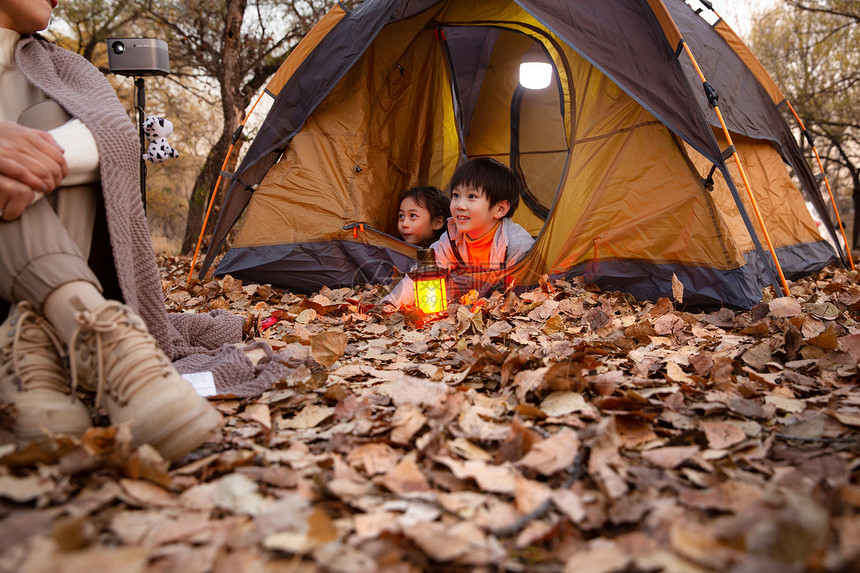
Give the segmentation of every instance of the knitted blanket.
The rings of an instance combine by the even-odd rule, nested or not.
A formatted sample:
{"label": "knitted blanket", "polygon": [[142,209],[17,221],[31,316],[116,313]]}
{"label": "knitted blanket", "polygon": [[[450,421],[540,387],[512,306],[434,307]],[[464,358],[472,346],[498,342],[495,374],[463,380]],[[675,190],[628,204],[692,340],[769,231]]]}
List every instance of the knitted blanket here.
{"label": "knitted blanket", "polygon": [[167,314],[164,302],[160,277],[140,196],[139,169],[141,150],[136,128],[119,101],[112,86],[100,71],[79,55],[58,47],[38,36],[23,36],[16,46],[16,63],[25,77],[87,126],[93,134],[100,155],[100,173],[113,259],[124,302],[142,318],[161,348],[182,373],[205,370],[213,371],[218,393],[246,396],[258,394],[278,380],[273,370],[279,370],[277,360],[266,360],[269,371],[265,377],[234,344],[241,341],[243,318],[224,312],[196,315]]}

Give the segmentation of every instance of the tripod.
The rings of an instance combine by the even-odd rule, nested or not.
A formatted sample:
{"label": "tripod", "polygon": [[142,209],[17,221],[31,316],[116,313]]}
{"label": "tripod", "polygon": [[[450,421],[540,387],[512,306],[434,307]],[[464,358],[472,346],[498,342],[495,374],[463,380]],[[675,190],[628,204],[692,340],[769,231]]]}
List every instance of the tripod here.
{"label": "tripod", "polygon": [[143,77],[135,77],[134,82],[136,94],[136,104],[135,108],[138,114],[138,124],[141,150],[140,155],[140,184],[142,204],[145,212],[147,203],[146,198],[146,164],[142,157],[146,146],[146,139],[143,124],[146,117],[145,110],[145,83]]}

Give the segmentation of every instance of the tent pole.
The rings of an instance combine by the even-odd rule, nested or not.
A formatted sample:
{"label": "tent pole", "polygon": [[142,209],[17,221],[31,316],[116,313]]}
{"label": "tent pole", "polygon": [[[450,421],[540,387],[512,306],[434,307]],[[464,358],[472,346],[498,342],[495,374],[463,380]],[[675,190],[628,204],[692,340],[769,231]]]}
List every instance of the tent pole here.
{"label": "tent pole", "polygon": [[812,138],[803,122],[790,102],[786,99],[786,103],[797,121],[807,141],[810,145],[815,156],[824,179],[834,210],[844,242],[850,265],[852,270],[855,270],[855,265],[852,258],[851,251],[831,186],[825,172],[822,161],[816,147],[813,142]]}
{"label": "tent pole", "polygon": [[[732,156],[735,160],[757,218],[761,228],[779,276],[785,296],[789,296],[790,292],[789,288],[759,208],[739,156],[734,146],[731,136],[718,105],[716,96],[712,99],[708,93],[708,98],[717,115],[730,148],[733,149]],[[683,46],[687,54],[694,66],[701,80],[706,87],[706,94],[710,87],[704,75],[686,41],[682,40]]]}
{"label": "tent pole", "polygon": [[207,210],[192,260],[188,277],[186,287],[190,285],[203,239],[208,221],[216,198],[217,193],[230,157],[235,146],[247,121],[251,115],[264,94],[266,93],[264,89],[258,97],[234,134],[223,163],[212,194]]}

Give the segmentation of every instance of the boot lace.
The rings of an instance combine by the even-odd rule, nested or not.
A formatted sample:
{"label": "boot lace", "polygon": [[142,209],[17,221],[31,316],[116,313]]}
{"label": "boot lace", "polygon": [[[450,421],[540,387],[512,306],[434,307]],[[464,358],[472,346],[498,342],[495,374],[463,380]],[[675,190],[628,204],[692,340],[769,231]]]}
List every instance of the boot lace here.
{"label": "boot lace", "polygon": [[[39,388],[68,392],[70,388],[66,383],[66,370],[62,363],[66,356],[64,346],[50,323],[36,312],[29,302],[19,302],[12,316],[12,345],[4,348],[3,362],[8,363],[11,355],[15,383],[18,391],[33,390]],[[72,389],[71,394],[73,400],[75,395]]]}
{"label": "boot lace", "polygon": [[[135,392],[146,385],[153,377],[169,376],[170,365],[146,330],[141,320],[119,302],[100,308],[97,313],[88,310],[76,312],[77,327],[72,336],[70,365],[73,390],[77,386],[79,363],[90,369],[94,361],[96,377],[96,408],[101,406],[105,392],[121,406],[126,405]],[[87,348],[91,343],[94,348],[94,354]],[[94,360],[90,361],[90,354],[94,355]]]}

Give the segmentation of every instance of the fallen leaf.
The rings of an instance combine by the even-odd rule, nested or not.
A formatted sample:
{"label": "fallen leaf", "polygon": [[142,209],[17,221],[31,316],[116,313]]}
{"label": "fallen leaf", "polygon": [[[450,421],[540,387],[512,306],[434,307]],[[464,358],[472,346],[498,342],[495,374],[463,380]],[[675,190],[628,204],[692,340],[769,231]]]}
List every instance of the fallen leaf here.
{"label": "fallen leaf", "polygon": [[448,467],[457,478],[462,479],[473,478],[482,490],[491,492],[512,494],[515,490],[515,473],[509,465],[492,465],[479,460],[470,460],[463,462],[443,457],[436,460]]}
{"label": "fallen leaf", "polygon": [[253,515],[260,511],[263,504],[263,498],[258,492],[258,485],[249,478],[241,474],[233,473],[225,476],[216,481],[212,494],[212,500],[215,506],[239,514]]}
{"label": "fallen leaf", "polygon": [[396,444],[408,444],[416,433],[425,425],[427,419],[420,408],[413,404],[405,404],[398,407],[391,419],[391,441]]}
{"label": "fallen leaf", "polygon": [[381,392],[388,393],[395,405],[400,406],[409,404],[419,406],[436,405],[444,401],[446,397],[452,390],[443,383],[435,382],[400,374],[394,382],[385,387],[380,388]]}
{"label": "fallen leaf", "polygon": [[840,347],[836,332],[832,327],[828,327],[826,331],[815,337],[808,339],[806,343],[828,350],[834,350]]}
{"label": "fallen leaf", "polygon": [[638,416],[614,415],[617,438],[624,447],[633,448],[641,444],[655,440],[657,436],[648,421]]}
{"label": "fallen leaf", "polygon": [[545,476],[550,476],[572,465],[579,450],[580,442],[578,435],[572,430],[565,428],[554,435],[533,445],[527,454],[515,464],[518,466],[532,469]]}
{"label": "fallen leaf", "polygon": [[337,539],[338,533],[331,520],[321,508],[314,508],[306,517],[304,526],[298,529],[283,531],[269,535],[263,538],[262,543],[263,547],[272,550],[277,550],[295,554],[307,554],[317,548]]}
{"label": "fallen leaf", "polygon": [[683,556],[699,564],[708,566],[714,570],[721,571],[727,570],[728,565],[736,556],[736,552],[720,543],[715,534],[705,526],[684,521],[679,521],[670,528],[670,542],[673,549]]}
{"label": "fallen leaf", "polygon": [[266,431],[270,431],[272,426],[271,413],[269,406],[266,404],[250,404],[245,410],[241,417],[244,419],[258,423]]}
{"label": "fallen leaf", "polygon": [[852,357],[855,361],[860,362],[860,333],[842,337],[841,336],[838,340],[840,347]]}
{"label": "fallen leaf", "polygon": [[586,313],[585,319],[592,331],[597,330],[609,323],[609,316],[599,308],[593,308]]}
{"label": "fallen leaf", "polygon": [[541,328],[541,332],[548,335],[565,332],[565,327],[563,318],[559,315],[555,315],[548,318],[545,323]]}
{"label": "fallen leaf", "polygon": [[386,473],[394,469],[400,458],[400,454],[388,445],[381,443],[369,443],[360,445],[349,452],[347,456],[347,460],[350,465],[354,467],[363,468],[364,472],[369,476]]}
{"label": "fallen leaf", "polygon": [[772,356],[768,340],[754,346],[742,354],[742,360],[758,371],[764,371],[767,365],[771,360]]}
{"label": "fallen leaf", "polygon": [[791,296],[781,297],[772,300],[768,303],[768,307],[771,314],[778,318],[788,318],[800,315],[802,311],[801,306],[797,299]]}
{"label": "fallen leaf", "polygon": [[309,404],[302,409],[299,413],[290,418],[285,418],[278,423],[280,428],[304,429],[313,428],[335,414],[335,408],[331,407]]}
{"label": "fallen leaf", "polygon": [[585,548],[576,552],[566,561],[564,569],[564,573],[578,573],[585,571],[592,573],[613,573],[625,571],[632,561],[632,557],[624,552],[613,540],[602,538],[590,540]]}
{"label": "fallen leaf", "polygon": [[517,417],[512,421],[510,430],[504,441],[500,446],[496,455],[496,463],[501,463],[507,461],[515,461],[521,459],[531,448],[536,443],[542,439],[540,435],[536,431],[524,425],[520,419]]}
{"label": "fallen leaf", "polygon": [[680,501],[689,507],[706,510],[714,510],[722,512],[738,512],[757,503],[765,496],[765,492],[758,486],[738,480],[730,480],[719,483],[715,486],[704,490],[686,490],[681,493]]}
{"label": "fallen leaf", "polygon": [[765,396],[765,402],[773,405],[779,410],[784,412],[795,413],[803,412],[806,408],[806,403],[804,400],[787,398],[785,397],[773,395]]}
{"label": "fallen leaf", "polygon": [[448,444],[449,449],[462,458],[468,460],[472,460],[491,461],[493,458],[487,451],[467,440],[461,437],[451,441]]}
{"label": "fallen leaf", "polygon": [[679,466],[696,454],[700,449],[696,446],[670,446],[666,447],[655,448],[642,452],[643,459],[656,466],[666,469],[673,469]]}
{"label": "fallen leaf", "polygon": [[20,478],[9,475],[0,475],[0,497],[21,503],[29,502],[36,499],[40,496],[48,493],[47,489],[50,485],[50,482],[45,482],[35,475],[31,474]]}
{"label": "fallen leaf", "polygon": [[342,332],[325,332],[310,336],[312,356],[319,364],[326,368],[330,367],[342,357],[345,351],[348,341],[348,336]]}
{"label": "fallen leaf", "polygon": [[674,273],[672,275],[672,287],[673,297],[678,304],[683,304],[684,286]]}
{"label": "fallen leaf", "polygon": [[554,392],[545,398],[541,404],[540,409],[549,416],[561,417],[576,412],[591,411],[593,408],[584,398],[579,392]]}
{"label": "fallen leaf", "polygon": [[529,514],[536,510],[551,498],[552,494],[552,490],[543,483],[517,475],[515,478],[515,496],[514,500],[516,509],[523,514]]}
{"label": "fallen leaf", "polygon": [[561,511],[575,524],[580,524],[587,518],[587,512],[583,501],[582,496],[568,489],[556,489],[552,491],[552,499],[555,506]]}
{"label": "fallen leaf", "polygon": [[831,415],[840,422],[846,425],[854,427],[860,427],[860,411],[856,407],[851,409],[841,409],[831,412]]}
{"label": "fallen leaf", "polygon": [[693,380],[684,372],[680,365],[675,362],[668,362],[666,365],[667,376],[670,381],[692,384]]}
{"label": "fallen leaf", "polygon": [[808,312],[813,316],[825,320],[833,320],[837,318],[840,313],[838,308],[833,304],[829,302],[822,302],[810,305],[807,308]]}
{"label": "fallen leaf", "polygon": [[317,318],[317,312],[313,309],[308,309],[302,310],[299,314],[295,319],[295,323],[306,325],[313,321],[313,320]]}
{"label": "fallen leaf", "polygon": [[435,561],[444,562],[456,561],[472,565],[483,565],[500,562],[505,555],[504,549],[494,537],[487,536],[479,527],[470,522],[459,522],[452,527],[440,522],[434,522],[414,526],[407,529],[403,532]]}
{"label": "fallen leaf", "polygon": [[378,482],[396,494],[404,494],[417,492],[430,491],[430,486],[423,474],[414,460],[412,456],[407,456],[400,461],[396,466],[385,474]]}
{"label": "fallen leaf", "polygon": [[746,433],[740,428],[728,422],[710,421],[702,421],[701,424],[707,438],[709,447],[713,449],[725,449],[730,447],[743,441],[747,438]]}
{"label": "fallen leaf", "polygon": [[687,324],[682,318],[673,313],[668,313],[661,316],[654,321],[653,326],[656,333],[661,336],[664,336],[679,332],[686,328]]}
{"label": "fallen leaf", "polygon": [[25,572],[87,573],[95,571],[120,571],[124,573],[142,573],[147,570],[149,558],[147,550],[141,547],[90,547],[79,551],[67,552],[58,552],[55,545],[43,545],[33,548],[21,566],[20,571]]}
{"label": "fallen leaf", "polygon": [[134,500],[141,507],[154,506],[168,507],[173,505],[176,501],[175,496],[164,489],[150,482],[142,480],[121,479],[120,484],[124,492]]}

